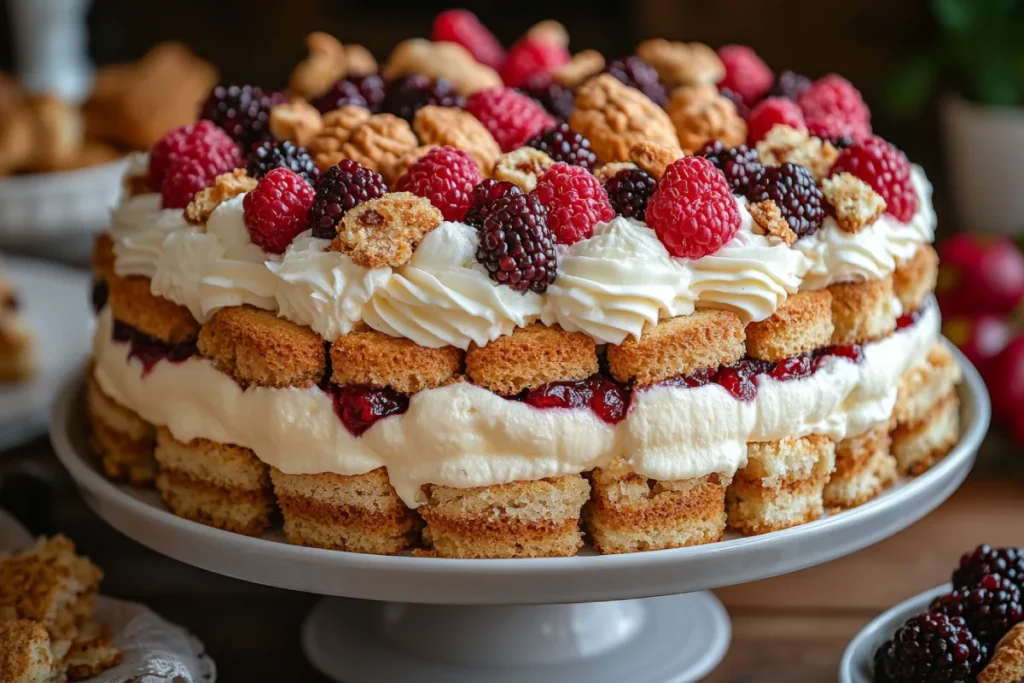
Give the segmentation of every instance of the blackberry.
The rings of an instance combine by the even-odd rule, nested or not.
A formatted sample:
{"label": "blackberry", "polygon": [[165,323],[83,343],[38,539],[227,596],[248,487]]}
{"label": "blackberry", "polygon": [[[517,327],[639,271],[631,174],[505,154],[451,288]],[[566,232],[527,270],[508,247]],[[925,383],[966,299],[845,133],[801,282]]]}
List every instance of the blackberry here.
{"label": "blackberry", "polygon": [[661,82],[657,72],[649,63],[637,56],[632,55],[614,61],[605,66],[604,72],[611,75],[624,84],[640,91],[660,107],[664,107],[667,103],[667,95],[665,87]]}
{"label": "blackberry", "polygon": [[893,647],[893,640],[888,640],[881,646],[876,651],[873,658],[873,673],[875,683],[893,683],[893,679],[889,677],[885,670],[885,663],[887,659],[889,650]]}
{"label": "blackberry", "polygon": [[373,113],[379,113],[386,93],[385,84],[381,76],[377,74],[368,74],[360,76],[349,77],[337,81],[326,93],[315,99],[313,103],[321,113],[326,113],[347,105],[353,105],[367,108]]}
{"label": "blackberry", "polygon": [[998,574],[1016,584],[1024,592],[1024,549],[1018,548],[993,548],[987,545],[981,545],[972,552],[964,554],[961,558],[959,567],[954,571],[952,579],[955,588],[966,587],[975,587],[986,574]]}
{"label": "blackberry", "polygon": [[420,74],[399,77],[386,85],[386,93],[381,104],[381,110],[400,117],[411,122],[419,109],[427,105],[434,105],[448,107],[464,107],[465,100],[446,79],[432,80]]}
{"label": "blackberry", "polygon": [[[107,304],[109,297],[109,292],[108,285],[105,279],[96,279],[92,281],[91,296],[91,301],[94,312],[98,314]],[[0,310],[6,309],[16,312],[18,303],[16,299],[12,293],[9,300],[0,301]]]}
{"label": "blackberry", "polygon": [[830,140],[831,144],[838,150],[843,150],[852,146],[856,142],[852,137],[848,135],[841,136],[843,137],[835,138]]}
{"label": "blackberry", "polygon": [[227,132],[231,138],[242,147],[243,151],[248,151],[253,144],[270,139],[269,122],[270,110],[275,106],[284,102],[283,95],[276,92],[266,93],[257,86],[245,84],[221,84],[214,87],[201,107],[199,119],[208,119]]}
{"label": "blackberry", "polygon": [[876,680],[898,683],[969,683],[983,668],[988,651],[970,631],[962,618],[928,613],[910,619],[896,633],[893,639],[882,646],[882,651],[876,655]]}
{"label": "blackberry", "polygon": [[811,85],[811,80],[805,76],[794,72],[786,70],[779,73],[774,84],[766,97],[783,97],[794,100]]}
{"label": "blackberry", "polygon": [[526,145],[544,152],[556,162],[562,162],[579,166],[589,171],[593,170],[597,165],[597,157],[591,148],[589,140],[570,128],[567,122],[562,121],[527,142]]}
{"label": "blackberry", "polygon": [[604,186],[612,206],[616,213],[621,216],[641,221],[645,220],[648,200],[656,188],[657,182],[654,178],[644,171],[637,168],[628,168],[619,171],[605,182]]}
{"label": "blackberry", "polygon": [[557,268],[555,235],[547,225],[547,211],[537,197],[512,192],[494,201],[480,231],[477,260],[485,266],[494,281],[520,292],[531,290],[542,294],[554,280]]}
{"label": "blackberry", "polygon": [[316,195],[308,217],[313,236],[325,239],[333,239],[337,233],[337,225],[347,211],[364,202],[383,196],[388,190],[383,177],[350,159],[344,159],[322,174],[316,187]]}
{"label": "blackberry", "polygon": [[520,87],[520,91],[537,101],[551,114],[563,120],[567,120],[574,111],[575,95],[571,89],[556,82],[547,74],[531,77],[527,83]]}
{"label": "blackberry", "polygon": [[723,172],[733,192],[741,195],[745,193],[752,182],[756,178],[763,168],[758,156],[757,151],[744,145],[728,148],[719,140],[711,140],[697,154],[706,158]]}
{"label": "blackberry", "polygon": [[250,177],[259,179],[275,168],[284,167],[299,175],[314,185],[319,175],[319,171],[308,151],[303,147],[299,147],[288,141],[266,141],[253,146],[248,157],[247,172]]}
{"label": "blackberry", "polygon": [[1021,591],[1015,584],[996,574],[990,574],[983,577],[976,587],[962,587],[949,594],[936,598],[929,608],[931,612],[964,618],[968,626],[980,641],[991,647],[995,645],[1012,627],[1024,620],[1024,608],[1021,604]]}
{"label": "blackberry", "polygon": [[770,199],[774,201],[792,230],[800,237],[813,233],[819,228],[826,215],[826,203],[823,195],[807,168],[787,162],[777,166],[763,167],[751,181],[746,193],[747,199],[751,202],[758,202]]}
{"label": "blackberry", "polygon": [[746,104],[741,95],[738,93],[728,88],[723,87],[719,89],[719,94],[735,104],[737,114],[746,120],[750,112],[750,107]]}
{"label": "blackberry", "polygon": [[479,228],[483,227],[484,220],[490,213],[490,208],[493,202],[499,198],[511,194],[522,194],[521,188],[511,182],[486,179],[474,187],[469,197],[469,207],[463,220],[466,224]]}

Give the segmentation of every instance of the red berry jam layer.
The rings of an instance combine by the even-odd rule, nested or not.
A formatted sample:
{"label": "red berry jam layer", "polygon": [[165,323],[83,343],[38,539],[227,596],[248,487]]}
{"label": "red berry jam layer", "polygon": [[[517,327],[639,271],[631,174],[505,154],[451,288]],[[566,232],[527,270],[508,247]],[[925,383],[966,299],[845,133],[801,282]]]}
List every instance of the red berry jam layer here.
{"label": "red berry jam layer", "polygon": [[359,437],[378,421],[389,416],[405,413],[409,405],[409,397],[392,389],[365,385],[331,386],[330,392],[333,398],[335,411],[342,423],[353,436]]}
{"label": "red berry jam layer", "polygon": [[918,308],[912,311],[905,313],[898,318],[897,323],[897,330],[901,330],[910,327],[918,322],[923,315],[929,304],[926,302]]}
{"label": "red berry jam layer", "polygon": [[115,320],[113,334],[114,340],[124,343],[130,343],[131,347],[129,358],[134,357],[139,359],[143,365],[143,376],[148,375],[159,361],[166,361],[179,364],[197,354],[196,343],[170,344],[149,336],[130,326]]}
{"label": "red berry jam layer", "polygon": [[590,409],[605,423],[614,425],[624,419],[629,407],[631,394],[629,389],[601,375],[597,374],[586,379],[580,380],[548,383],[512,398],[539,409]]}

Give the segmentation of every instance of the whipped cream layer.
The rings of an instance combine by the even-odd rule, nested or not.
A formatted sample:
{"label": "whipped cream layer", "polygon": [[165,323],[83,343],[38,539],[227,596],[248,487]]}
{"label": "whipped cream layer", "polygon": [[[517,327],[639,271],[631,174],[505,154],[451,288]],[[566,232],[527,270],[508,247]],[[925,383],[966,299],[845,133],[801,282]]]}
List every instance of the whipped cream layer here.
{"label": "whipped cream layer", "polygon": [[465,382],[414,394],[406,413],[381,419],[360,437],[352,437],[335,414],[332,399],[317,387],[279,389],[253,386],[244,389],[200,356],[176,363],[161,360],[147,375],[140,360],[130,357],[130,344],[112,340],[113,319],[108,307],[101,313],[94,342],[95,376],[104,392],[148,421],[168,428],[179,441],[203,438],[248,447],[264,462],[292,474],[334,473],[353,476],[386,465],[398,495],[412,508],[423,502],[420,487],[429,483],[466,488],[589,471],[622,456],[639,475],[660,480],[686,479],[717,473],[730,476],[746,464],[746,443],[821,433],[837,440],[861,433],[889,417],[895,402],[898,380],[905,369],[920,361],[939,334],[938,307],[929,305],[917,323],[865,348],[861,364],[830,356],[812,376],[786,381],[758,375],[758,395],[753,401],[739,401],[718,385],[689,388],[658,386],[634,392],[627,418],[612,427],[588,410],[540,409],[507,399]]}

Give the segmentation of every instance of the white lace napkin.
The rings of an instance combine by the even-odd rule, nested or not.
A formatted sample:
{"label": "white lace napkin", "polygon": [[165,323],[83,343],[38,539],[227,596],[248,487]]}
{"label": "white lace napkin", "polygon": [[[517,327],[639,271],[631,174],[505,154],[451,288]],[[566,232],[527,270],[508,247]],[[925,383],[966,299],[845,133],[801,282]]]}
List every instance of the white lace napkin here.
{"label": "white lace napkin", "polygon": [[[95,620],[110,625],[113,632],[113,642],[125,655],[121,664],[90,680],[90,683],[213,683],[216,679],[216,668],[211,658],[205,655],[201,642],[184,629],[168,622],[141,604],[101,596],[97,598]],[[17,551],[31,547],[34,539],[11,515],[0,509],[0,552]]]}

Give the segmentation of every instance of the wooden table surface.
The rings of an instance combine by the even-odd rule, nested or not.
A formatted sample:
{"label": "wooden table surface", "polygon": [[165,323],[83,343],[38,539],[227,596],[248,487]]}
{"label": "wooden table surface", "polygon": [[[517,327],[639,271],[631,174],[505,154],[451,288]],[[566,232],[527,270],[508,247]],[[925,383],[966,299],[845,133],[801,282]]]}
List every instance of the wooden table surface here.
{"label": "wooden table surface", "polygon": [[[838,662],[847,643],[871,618],[899,601],[946,581],[960,554],[980,543],[1024,546],[1024,455],[1008,456],[1004,444],[1001,458],[985,455],[966,484],[942,507],[906,531],[863,551],[828,564],[786,576],[716,591],[729,610],[733,624],[733,643],[723,663],[707,680],[713,683],[807,683],[835,681]],[[215,575],[158,555],[112,530],[86,507],[43,439],[0,457],[0,474],[5,476],[0,501],[40,533],[65,532],[105,571],[104,593],[141,602],[197,634],[216,661],[223,683],[273,681],[322,683],[327,680],[306,663],[299,646],[299,625],[318,597],[260,586]],[[45,489],[31,484],[37,479],[46,482]],[[16,475],[28,471],[31,480]]]}

